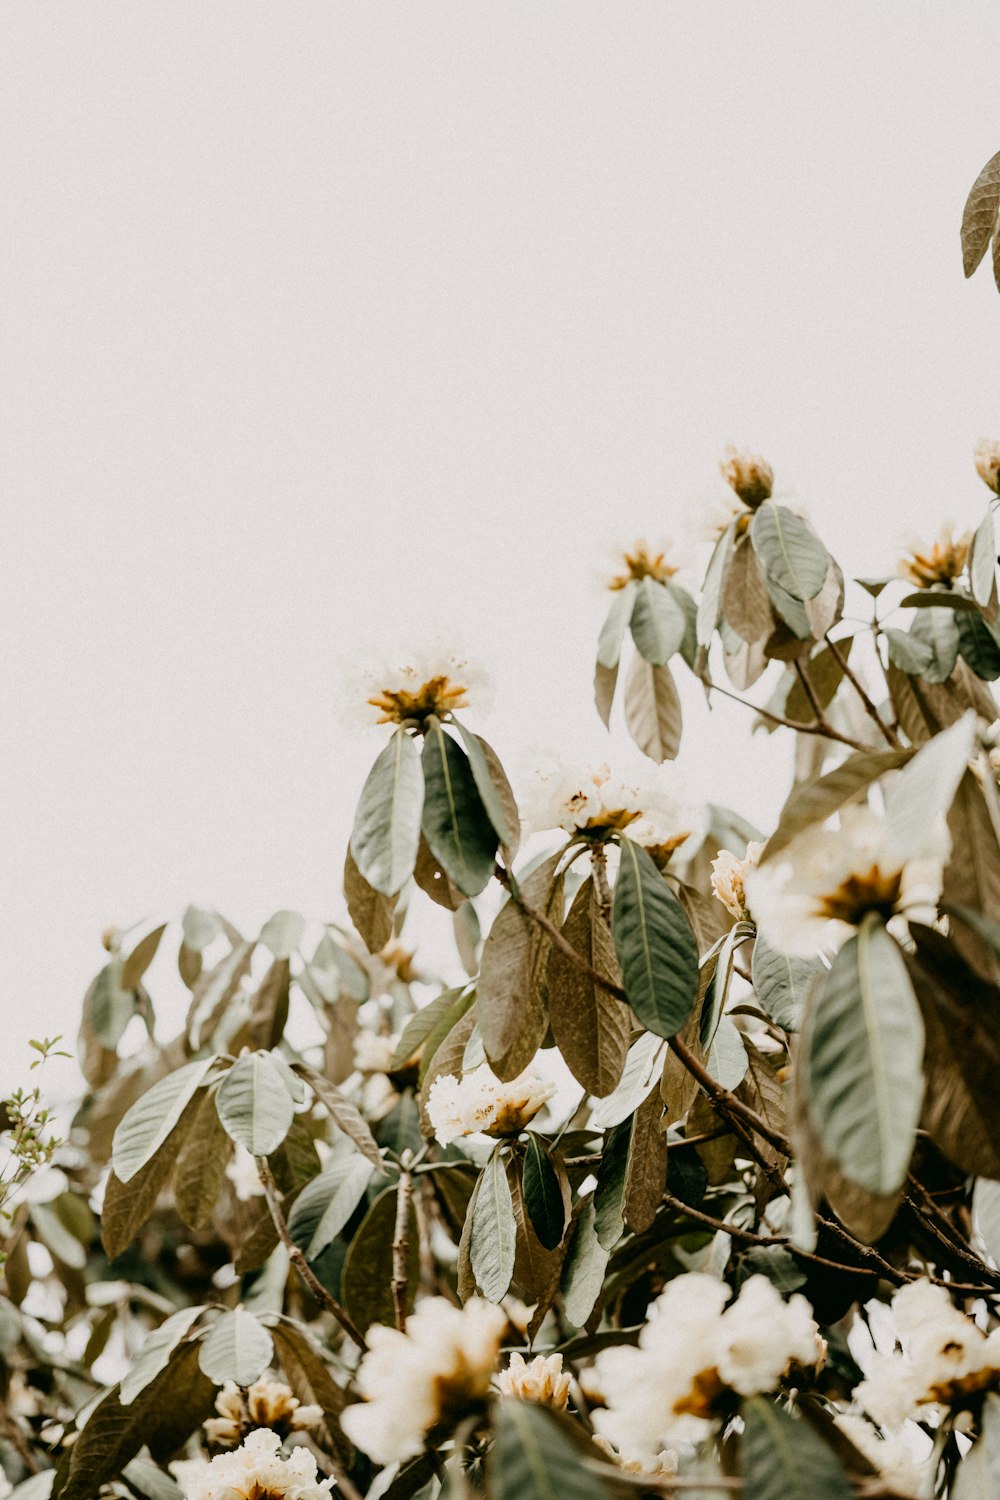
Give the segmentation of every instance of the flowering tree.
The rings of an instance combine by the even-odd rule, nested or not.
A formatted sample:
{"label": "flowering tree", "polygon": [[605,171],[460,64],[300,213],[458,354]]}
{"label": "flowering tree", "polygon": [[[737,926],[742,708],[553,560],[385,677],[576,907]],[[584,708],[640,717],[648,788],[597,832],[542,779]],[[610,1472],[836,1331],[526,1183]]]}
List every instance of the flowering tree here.
{"label": "flowering tree", "polygon": [[[991,497],[979,529],[912,548],[892,573],[851,583],[863,615],[844,616],[844,575],[811,525],[776,496],[765,460],[729,451],[708,569],[684,586],[676,548],[638,543],[622,555],[597,643],[596,709],[608,725],[620,692],[636,758],[611,767],[548,763],[514,796],[497,752],[475,731],[483,684],[473,664],[448,651],[411,658],[358,683],[357,700],[385,737],[359,799],[343,880],[352,929],[280,911],[249,939],[218,913],[189,908],[178,921],[105,934],[106,957],[84,1000],[79,1053],[88,1088],[62,1145],[50,1137],[38,1093],[14,1095],[0,1119],[9,1141],[0,1332],[0,1461],[20,1500],[390,1497],[598,1497],[743,1492],[752,1497],[995,1496],[1000,1482],[1000,1114],[1000,804],[993,681],[1000,677],[1000,619],[992,513],[1000,487],[1000,445],[982,444],[975,461]],[[677,672],[748,706],[760,727],[794,740],[794,784],[769,838],[729,811],[683,796],[673,767],[683,730]],[[448,987],[419,971],[405,941],[429,901],[450,912],[465,981]],[[174,983],[188,992],[185,1025],[167,1040],[156,1027],[153,995]]]}

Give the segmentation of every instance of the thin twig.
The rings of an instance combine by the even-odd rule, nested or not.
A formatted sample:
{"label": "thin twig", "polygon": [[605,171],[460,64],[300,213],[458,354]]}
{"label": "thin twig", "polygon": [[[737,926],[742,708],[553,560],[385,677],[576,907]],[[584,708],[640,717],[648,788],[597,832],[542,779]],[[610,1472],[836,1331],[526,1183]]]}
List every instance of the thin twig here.
{"label": "thin twig", "polygon": [[710,679],[706,683],[708,688],[752,710],[768,722],[777,726],[790,728],[801,734],[816,735],[843,743],[857,750],[869,751],[871,747],[846,735],[839,731],[825,719],[812,724],[803,724],[757,705]]}
{"label": "thin twig", "polygon": [[877,726],[890,746],[894,748],[901,748],[901,741],[893,729],[883,720],[876,707],[857,675],[850,666],[847,656],[841,651],[837,642],[827,633],[825,639],[833,657],[840,667],[845,677],[855,689],[860,697],[865,713]]}
{"label": "thin twig", "polygon": [[692,1207],[673,1195],[664,1193],[663,1202],[693,1220],[729,1235],[733,1238],[760,1246],[787,1246],[797,1256],[830,1269],[853,1274],[863,1274],[878,1277],[880,1273],[875,1270],[841,1263],[798,1248],[787,1236],[762,1234],[741,1228]]}
{"label": "thin twig", "polygon": [[280,1239],[287,1251],[291,1263],[320,1306],[331,1313],[345,1332],[362,1351],[366,1351],[368,1346],[365,1339],[341,1304],[335,1299],[317,1278],[301,1249],[292,1239],[283,1213],[277,1188],[266,1157],[256,1157],[258,1174],[263,1187],[269,1211]]}
{"label": "thin twig", "polygon": [[406,1326],[408,1291],[407,1261],[408,1245],[409,1211],[413,1192],[413,1176],[404,1164],[397,1188],[395,1226],[392,1247],[392,1280],[391,1289],[397,1330],[405,1333]]}
{"label": "thin twig", "polygon": [[792,1155],[790,1143],[786,1137],[768,1124],[758,1113],[738,1099],[714,1079],[705,1067],[682,1041],[678,1035],[667,1042],[670,1049],[695,1080],[714,1106],[730,1118],[737,1116],[785,1156]]}

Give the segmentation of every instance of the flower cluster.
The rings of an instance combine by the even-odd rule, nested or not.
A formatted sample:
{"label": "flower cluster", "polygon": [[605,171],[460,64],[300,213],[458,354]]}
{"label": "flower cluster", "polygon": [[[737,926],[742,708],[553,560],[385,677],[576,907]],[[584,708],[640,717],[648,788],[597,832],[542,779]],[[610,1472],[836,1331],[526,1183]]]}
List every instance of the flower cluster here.
{"label": "flower cluster", "polygon": [[987,1389],[1000,1390],[1000,1328],[987,1335],[951,1303],[947,1289],[922,1278],[903,1287],[893,1297],[892,1310],[903,1351],[887,1355],[874,1354],[866,1379],[855,1389],[856,1399],[877,1424],[892,1429],[898,1428],[907,1420],[936,1406],[961,1407],[970,1396]]}
{"label": "flower cluster", "polygon": [[741,858],[727,849],[722,849],[712,863],[711,885],[714,897],[738,920],[749,920],[750,913],[746,897],[745,885],[747,872],[758,864],[765,845],[761,842],[749,842],[745,856]]}
{"label": "flower cluster", "polygon": [[887,921],[896,913],[904,913],[913,920],[933,921],[951,841],[944,820],[928,825],[927,836],[919,857],[909,857],[900,850],[891,820],[863,807],[843,809],[838,829],[816,826],[801,832],[777,858],[745,872],[745,898],[758,925],[772,944],[785,953],[811,956],[826,945],[839,945],[859,926],[866,913],[876,911]]}
{"label": "flower cluster", "polygon": [[220,1416],[206,1420],[204,1427],[207,1440],[213,1445],[235,1447],[250,1429],[270,1428],[284,1438],[294,1431],[306,1431],[322,1422],[322,1409],[315,1405],[302,1405],[285,1383],[266,1374],[244,1391],[233,1382],[227,1382],[217,1397],[215,1405]]}
{"label": "flower cluster", "polygon": [[444,1074],[435,1080],[429,1091],[426,1103],[427,1113],[439,1143],[446,1145],[461,1136],[480,1133],[496,1137],[517,1136],[555,1092],[555,1086],[528,1070],[509,1082],[501,1082],[485,1063],[461,1078]]}
{"label": "flower cluster", "polygon": [[968,533],[955,536],[952,523],[945,523],[934,540],[928,545],[918,541],[911,543],[897,565],[898,574],[922,590],[941,584],[949,588],[965,569],[972,536]]}
{"label": "flower cluster", "polygon": [[617,1347],[600,1352],[593,1371],[606,1406],[592,1417],[597,1431],[620,1449],[630,1449],[652,1458],[672,1442],[700,1442],[711,1430],[712,1422],[732,1395],[747,1396],[773,1391],[797,1366],[810,1369],[824,1362],[825,1348],[807,1300],[796,1293],[785,1303],[771,1282],[761,1275],[748,1278],[736,1300],[724,1311],[731,1288],[703,1273],[689,1273],[675,1278],[653,1305],[636,1347]]}
{"label": "flower cluster", "polygon": [[538,832],[560,828],[571,834],[584,833],[598,841],[627,830],[629,838],[656,852],[673,852],[701,833],[704,822],[703,814],[676,796],[672,786],[677,774],[664,767],[648,761],[630,766],[626,774],[614,773],[607,764],[584,765],[555,762],[536,772],[522,799],[522,811],[527,831]]}
{"label": "flower cluster", "polygon": [[475,703],[482,711],[487,705],[490,685],[487,674],[464,654],[439,643],[433,643],[420,650],[406,652],[404,665],[393,659],[379,666],[366,667],[351,673],[350,696],[356,717],[368,725],[413,723],[421,727],[431,715],[441,718]]}
{"label": "flower cluster", "polygon": [[377,1324],[368,1333],[369,1348],[359,1367],[356,1384],[365,1401],[346,1408],[340,1421],[347,1437],[379,1464],[401,1461],[420,1453],[430,1433],[451,1425],[479,1407],[488,1394],[507,1320],[504,1311],[475,1297],[458,1309],[442,1297],[425,1300],[408,1320],[405,1333]]}
{"label": "flower cluster", "polygon": [[624,549],[619,556],[617,564],[619,570],[613,574],[607,585],[611,591],[619,591],[632,581],[639,581],[647,577],[658,583],[667,582],[684,569],[685,561],[676,541],[670,540],[657,547],[650,546],[644,538],[640,538],[628,549]]}
{"label": "flower cluster", "polygon": [[562,1355],[558,1353],[548,1356],[537,1356],[529,1363],[517,1352],[511,1354],[507,1369],[497,1377],[497,1385],[502,1395],[547,1405],[557,1410],[565,1410],[568,1403],[571,1376],[563,1371]]}
{"label": "flower cluster", "polygon": [[304,1447],[294,1448],[287,1459],[280,1456],[281,1438],[277,1433],[266,1428],[258,1428],[248,1434],[242,1445],[232,1452],[219,1455],[185,1476],[186,1500],[328,1500],[333,1483],[332,1479],[318,1480],[315,1456]]}

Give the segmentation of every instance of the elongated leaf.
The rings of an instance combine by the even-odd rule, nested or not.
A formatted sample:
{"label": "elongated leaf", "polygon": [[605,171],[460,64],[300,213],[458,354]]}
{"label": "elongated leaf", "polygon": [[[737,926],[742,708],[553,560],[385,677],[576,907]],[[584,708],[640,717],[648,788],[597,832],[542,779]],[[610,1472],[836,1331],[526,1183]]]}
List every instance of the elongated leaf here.
{"label": "elongated leaf", "polygon": [[977,677],[984,681],[995,681],[1000,675],[1000,639],[982,615],[966,612],[956,617],[960,655]]}
{"label": "elongated leaf", "polygon": [[988,161],[975,180],[964,207],[961,231],[964,273],[966,277],[971,276],[981,263],[995,229],[1000,201],[1000,152]]}
{"label": "elongated leaf", "polygon": [[725,579],[725,585],[722,601],[722,611],[727,623],[743,642],[750,645],[763,641],[770,635],[774,625],[770,600],[763,572],[749,537],[744,535],[735,545]]}
{"label": "elongated leaf", "polygon": [[649,1030],[667,1039],[677,1033],[685,1023],[698,991],[698,945],[682,907],[646,851],[622,836],[620,865],[614,894],[613,936],[628,998],[639,1020]]}
{"label": "elongated leaf", "polygon": [[600,667],[612,670],[618,666],[624,636],[632,615],[638,585],[631,579],[623,588],[615,592],[611,606],[598,640],[597,662]]}
{"label": "elongated leaf", "polygon": [[478,895],[490,880],[495,866],[498,837],[481,798],[469,759],[453,738],[438,725],[427,732],[421,760],[425,789],[422,825],[424,834],[434,855],[455,885],[467,896]]}
{"label": "elongated leaf", "polygon": [[706,1053],[705,1064],[710,1074],[725,1088],[731,1091],[738,1087],[747,1073],[748,1063],[747,1055],[741,1034],[733,1021],[726,1015],[722,1015],[712,1041]]}
{"label": "elongated leaf", "polygon": [[595,667],[594,682],[594,702],[600,717],[606,728],[610,728],[610,717],[617,685],[619,670],[617,663],[613,668],[606,668],[598,662]]}
{"label": "elongated leaf", "polygon": [[743,1401],[742,1414],[745,1428],[741,1448],[741,1466],[746,1494],[756,1500],[845,1500],[852,1500],[853,1489],[833,1452],[809,1425],[792,1417],[766,1397],[758,1396]]}
{"label": "elongated leaf", "polygon": [[589,1321],[601,1292],[610,1253],[601,1244],[596,1231],[596,1212],[593,1197],[588,1197],[584,1202],[576,1223],[567,1254],[562,1277],[562,1296],[567,1319],[576,1327],[582,1327]]}
{"label": "elongated leaf", "polygon": [[128,991],[133,990],[138,986],[153,960],[155,956],[166,928],[166,924],[162,924],[142,938],[123,962],[121,977],[122,988]]}
{"label": "elongated leaf", "polygon": [[785,848],[794,836],[804,829],[825,820],[887,772],[905,764],[915,754],[911,749],[857,752],[833,770],[794,791],[785,804],[777,828],[767,843],[761,857],[763,863]]}
{"label": "elongated leaf", "polygon": [[995,605],[996,585],[997,551],[994,529],[992,506],[990,506],[975,533],[971,545],[968,567],[972,597],[993,618],[991,608]]}
{"label": "elongated leaf", "polygon": [[952,841],[952,852],[944,873],[942,900],[961,920],[951,923],[950,935],[955,947],[970,964],[988,978],[1000,979],[1000,952],[994,940],[993,924],[1000,923],[1000,850],[982,788],[972,772],[965,772],[948,815],[948,825]]}
{"label": "elongated leaf", "polygon": [[[342,1275],[343,1299],[356,1325],[364,1333],[373,1322],[393,1325],[395,1316],[392,1292],[393,1268],[393,1244],[397,1202],[397,1188],[390,1185],[374,1200],[352,1240],[345,1258]],[[420,1265],[418,1228],[415,1211],[411,1203],[408,1219],[406,1241],[407,1309],[412,1312],[418,1289]]]}
{"label": "elongated leaf", "polygon": [[364,1196],[372,1175],[371,1163],[357,1154],[351,1153],[333,1159],[327,1168],[305,1186],[297,1198],[288,1220],[289,1232],[309,1260],[314,1260],[327,1248],[348,1222]]}
{"label": "elongated leaf", "polygon": [[112,1156],[115,1174],[122,1183],[128,1183],[159,1149],[180,1119],[187,1105],[201,1086],[216,1060],[210,1056],[185,1065],[163,1078],[137,1100],[126,1113],[115,1132]]}
{"label": "elongated leaf", "polygon": [[682,730],[682,708],[674,680],[668,666],[651,666],[641,655],[635,654],[626,679],[624,700],[626,725],[633,740],[644,754],[659,763],[676,758],[680,746]]}
{"label": "elongated leaf", "polygon": [[595,1128],[606,1130],[616,1125],[633,1113],[656,1087],[662,1071],[666,1042],[651,1032],[645,1032],[629,1049],[620,1081],[614,1092],[599,1102],[590,1115]]}
{"label": "elongated leaf", "polygon": [[277,960],[287,959],[296,951],[301,941],[305,928],[305,918],[298,912],[283,909],[271,916],[261,929],[258,941],[268,948]]}
{"label": "elongated leaf", "polygon": [[971,756],[975,731],[975,716],[970,710],[958,721],[921,748],[885,791],[886,817],[892,831],[893,847],[906,859],[934,856],[939,848],[939,825],[949,811]]}
{"label": "elongated leaf", "polygon": [[508,1291],[514,1272],[516,1240],[512,1196],[499,1146],[491,1156],[484,1170],[476,1200],[471,1232],[470,1254],[472,1271],[483,1295],[492,1303],[499,1303]]}
{"label": "elongated leaf", "polygon": [[168,1364],[174,1350],[204,1311],[202,1307],[196,1306],[182,1309],[169,1317],[145,1339],[128,1372],[120,1383],[119,1400],[123,1406],[129,1405],[135,1398]]}
{"label": "elongated leaf", "polygon": [[895,1192],[904,1180],[912,1150],[923,1094],[922,1061],[925,1029],[901,953],[877,917],[870,916],[841,950],[813,1000],[803,1032],[801,1069],[803,1086],[811,1117],[827,1151],[850,1180],[869,1193],[882,1196]]}
{"label": "elongated leaf", "polygon": [[493,1500],[566,1500],[608,1500],[608,1492],[598,1478],[585,1468],[575,1445],[558,1427],[554,1418],[544,1408],[516,1399],[507,1399],[499,1402],[495,1410],[495,1440],[489,1463],[489,1493]]}
{"label": "elongated leaf", "polygon": [[522,1188],[525,1207],[537,1237],[544,1248],[552,1250],[560,1243],[565,1226],[566,1212],[562,1191],[556,1170],[544,1144],[535,1133],[528,1132],[522,1174]]}
{"label": "elongated leaf", "polygon": [[698,647],[707,647],[711,642],[721,615],[721,601],[726,572],[730,564],[736,536],[735,522],[728,527],[715,546],[706,574],[697,611],[696,630]]}
{"label": "elongated leaf", "polygon": [[687,630],[686,616],[681,605],[668,588],[645,576],[639,584],[635,596],[630,622],[631,633],[637,650],[651,665],[662,667],[680,650]]}
{"label": "elongated leaf", "polygon": [[454,720],[454,726],[462,739],[479,796],[488,818],[500,842],[512,857],[519,842],[520,824],[516,800],[496,755],[480,737],[466,730],[458,720]]}
{"label": "elongated leaf", "polygon": [[202,1372],[217,1385],[230,1380],[241,1386],[249,1386],[264,1372],[273,1357],[273,1343],[269,1333],[254,1315],[241,1306],[220,1314],[201,1346],[199,1361]]}
{"label": "elongated leaf", "polygon": [[750,526],[750,537],[769,585],[776,585],[796,600],[804,602],[817,596],[826,579],[829,565],[829,556],[819,539],[808,525],[788,509],[772,501],[767,501],[757,509]]}
{"label": "elongated leaf", "polygon": [[[590,1093],[599,1097],[610,1093],[620,1079],[628,1048],[632,1021],[629,1008],[610,994],[559,949],[552,947],[548,964],[548,1004],[553,1036],[571,1073]],[[561,933],[588,964],[616,985],[622,982],[610,929],[601,908],[591,876],[578,889]]]}
{"label": "elongated leaf", "polygon": [[365,783],[357,809],[351,841],[351,850],[358,869],[369,885],[385,896],[396,895],[409,878],[415,865],[420,832],[424,792],[421,758],[412,737],[400,727],[394,734],[375,762]]}
{"label": "elongated leaf", "polygon": [[193,1050],[213,1041],[214,1033],[227,1012],[251,966],[254,949],[253,943],[237,942],[226,956],[210,970],[199,972],[192,989],[192,997],[187,1019],[188,1039]]}
{"label": "elongated leaf", "polygon": [[910,632],[890,628],[885,631],[890,661],[902,672],[910,676],[924,676],[933,669],[936,658],[933,647]]}
{"label": "elongated leaf", "polygon": [[946,682],[954,669],[958,654],[960,638],[953,608],[926,608],[918,611],[910,628],[911,639],[921,642],[932,651],[932,662],[922,670],[921,677],[929,683],[937,685]]}
{"label": "elongated leaf", "polygon": [[124,988],[122,964],[118,955],[112,957],[96,977],[88,992],[84,1003],[89,1023],[102,1046],[110,1050],[115,1049],[130,1021],[136,1012],[136,998],[133,992]]}
{"label": "elongated leaf", "polygon": [[295,1064],[295,1071],[308,1083],[338,1129],[349,1138],[360,1153],[376,1168],[383,1169],[381,1155],[370,1128],[354,1104],[333,1084],[310,1065],[300,1062]]}
{"label": "elongated leaf", "polygon": [[210,1226],[232,1152],[230,1140],[218,1116],[215,1100],[210,1091],[206,1092],[199,1104],[186,1140],[174,1152],[176,1167],[174,1179],[174,1195],[178,1212],[186,1224],[195,1229],[205,1229]]}
{"label": "elongated leaf", "polygon": [[349,845],[345,857],[343,886],[349,914],[354,925],[370,952],[377,953],[388,943],[392,935],[393,915],[397,900],[396,896],[385,896],[369,884],[358,868]]}
{"label": "elongated leaf", "polygon": [[973,1192],[972,1209],[974,1224],[994,1262],[1000,1265],[1000,1182],[987,1178],[981,1177],[976,1180]]}
{"label": "elongated leaf", "polygon": [[219,1118],[230,1137],[255,1156],[266,1156],[279,1147],[287,1134],[294,1116],[294,1102],[284,1075],[272,1053],[255,1052],[240,1057],[223,1079],[216,1097]]}
{"label": "elongated leaf", "polygon": [[[500,909],[483,946],[477,990],[479,1023],[487,1056],[494,1069],[503,1067],[505,1058],[517,1063],[528,1048],[516,1046],[523,1035],[537,1046],[544,1035],[546,1022],[544,989],[550,940],[512,898]],[[561,854],[552,855],[520,882],[523,899],[529,906],[561,921],[561,882],[556,876]],[[530,1060],[530,1054],[515,1071],[500,1074],[513,1078]]]}
{"label": "elongated leaf", "polygon": [[597,1183],[594,1196],[594,1226],[598,1241],[607,1252],[612,1251],[624,1233],[628,1166],[634,1116],[611,1130],[605,1139],[601,1160],[597,1173]]}
{"label": "elongated leaf", "polygon": [[800,1028],[808,996],[818,976],[825,970],[819,959],[798,958],[783,954],[769,945],[764,937],[758,933],[752,959],[752,981],[757,1000],[762,1010],[780,1027],[792,1033]]}

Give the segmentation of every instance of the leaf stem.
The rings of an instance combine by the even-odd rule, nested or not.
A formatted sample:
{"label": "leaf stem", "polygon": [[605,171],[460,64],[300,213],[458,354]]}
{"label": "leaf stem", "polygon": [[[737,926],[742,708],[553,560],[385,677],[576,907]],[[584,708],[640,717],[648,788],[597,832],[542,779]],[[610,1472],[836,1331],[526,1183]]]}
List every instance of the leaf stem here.
{"label": "leaf stem", "polygon": [[405,1334],[406,1326],[408,1291],[407,1260],[409,1213],[413,1192],[413,1176],[409,1168],[408,1153],[404,1153],[404,1165],[397,1188],[395,1225],[392,1246],[392,1279],[391,1290],[397,1329]]}
{"label": "leaf stem", "polygon": [[893,728],[885,723],[873,701],[849,663],[847,656],[840,649],[838,643],[833,640],[828,632],[825,639],[833,657],[840,667],[846,679],[854,687],[860,698],[865,712],[877,726],[891,748],[901,748],[901,742]]}
{"label": "leaf stem", "polygon": [[856,750],[868,751],[871,747],[842,733],[822,717],[812,724],[802,724],[751,702],[740,695],[720,685],[709,677],[705,682],[709,690],[714,691],[750,709],[767,721],[777,726],[790,728],[801,734],[818,735],[847,745]]}

